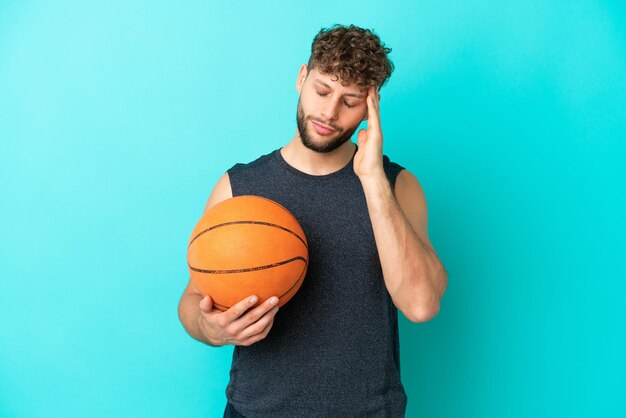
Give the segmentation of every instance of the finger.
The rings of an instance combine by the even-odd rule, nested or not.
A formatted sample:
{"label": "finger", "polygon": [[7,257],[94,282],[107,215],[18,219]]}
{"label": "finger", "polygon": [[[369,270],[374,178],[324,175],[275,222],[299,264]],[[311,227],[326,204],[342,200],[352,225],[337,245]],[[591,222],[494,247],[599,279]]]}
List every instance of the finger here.
{"label": "finger", "polygon": [[379,104],[380,96],[376,90],[376,89],[373,85],[368,92],[368,96],[371,97],[374,107],[378,112],[379,108]]}
{"label": "finger", "polygon": [[245,339],[238,344],[248,346],[253,344],[267,337],[272,327],[274,322],[273,317],[272,320],[264,327],[262,331]]}
{"label": "finger", "polygon": [[367,131],[366,129],[362,129],[358,131],[357,140],[359,148],[364,146],[367,139]]}
{"label": "finger", "polygon": [[239,333],[239,340],[245,340],[251,337],[253,337],[259,334],[263,334],[268,328],[272,326],[275,316],[279,309],[277,306],[264,315],[257,321],[247,327]]}
{"label": "finger", "polygon": [[212,299],[211,297],[207,295],[201,300],[199,306],[201,310],[203,313],[207,313],[211,312],[213,303],[212,304]]}
{"label": "finger", "polygon": [[[368,109],[368,129],[372,128],[380,130],[380,120],[379,111],[375,103],[374,95],[373,93],[368,95],[367,99]],[[370,91],[371,92],[373,91],[373,87]]]}
{"label": "finger", "polygon": [[228,310],[223,313],[226,318],[226,322],[230,323],[236,320],[240,317],[255,304],[258,300],[257,296],[251,295],[232,306]]}
{"label": "finger", "polygon": [[243,316],[238,319],[234,322],[232,328],[234,332],[239,333],[251,325],[258,321],[265,315],[269,312],[277,305],[279,298],[274,296],[270,298],[265,301],[260,305],[252,309]]}

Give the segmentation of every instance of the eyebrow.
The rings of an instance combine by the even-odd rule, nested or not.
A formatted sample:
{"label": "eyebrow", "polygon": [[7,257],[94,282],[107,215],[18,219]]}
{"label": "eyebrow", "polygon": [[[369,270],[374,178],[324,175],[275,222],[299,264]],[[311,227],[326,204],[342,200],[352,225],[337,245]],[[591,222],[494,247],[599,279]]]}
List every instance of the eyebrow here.
{"label": "eyebrow", "polygon": [[[363,99],[365,96],[361,94],[353,93],[347,93],[343,94],[346,96],[355,97],[361,99]],[[322,85],[323,86],[332,90],[332,87],[330,86],[326,83],[319,79],[318,79],[313,80],[317,83]]]}

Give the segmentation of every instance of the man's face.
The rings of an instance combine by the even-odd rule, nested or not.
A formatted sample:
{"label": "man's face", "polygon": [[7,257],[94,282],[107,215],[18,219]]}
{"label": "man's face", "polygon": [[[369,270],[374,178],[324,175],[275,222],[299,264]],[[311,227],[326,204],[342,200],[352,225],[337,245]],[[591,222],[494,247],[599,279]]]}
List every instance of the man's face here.
{"label": "man's face", "polygon": [[297,110],[297,126],[303,145],[316,152],[323,153],[331,152],[350,139],[362,120],[366,118],[367,105],[366,101],[367,89],[360,88],[354,83],[344,87],[330,75],[321,73],[314,69],[308,72],[303,64],[298,77],[297,89],[300,94]]}

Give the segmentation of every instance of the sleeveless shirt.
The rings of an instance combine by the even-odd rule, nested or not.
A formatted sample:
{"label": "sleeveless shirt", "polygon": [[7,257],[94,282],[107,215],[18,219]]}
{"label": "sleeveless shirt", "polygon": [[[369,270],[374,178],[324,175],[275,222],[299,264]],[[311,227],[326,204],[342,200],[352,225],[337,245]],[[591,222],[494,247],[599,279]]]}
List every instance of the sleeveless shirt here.
{"label": "sleeveless shirt", "polygon": [[[309,265],[301,287],[289,302],[280,309],[266,338],[251,345],[234,347],[229,382],[226,391],[227,400],[246,418],[351,417],[404,417],[407,398],[400,376],[399,341],[397,311],[385,286],[377,248],[362,186],[353,169],[353,159],[341,169],[326,175],[309,175],[288,164],[278,149],[247,164],[237,163],[228,170],[233,196],[256,195],[276,201],[291,212],[303,228],[309,247]],[[383,156],[383,168],[393,190],[398,173],[404,168]]]}

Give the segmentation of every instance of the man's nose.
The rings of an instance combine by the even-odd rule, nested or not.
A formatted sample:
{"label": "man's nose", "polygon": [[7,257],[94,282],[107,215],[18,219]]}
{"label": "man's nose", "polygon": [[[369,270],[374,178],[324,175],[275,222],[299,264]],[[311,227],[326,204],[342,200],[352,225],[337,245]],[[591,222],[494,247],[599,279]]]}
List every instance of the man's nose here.
{"label": "man's nose", "polygon": [[322,116],[325,120],[329,120],[332,121],[336,120],[338,116],[339,102],[335,100],[329,100],[326,104],[322,111]]}

